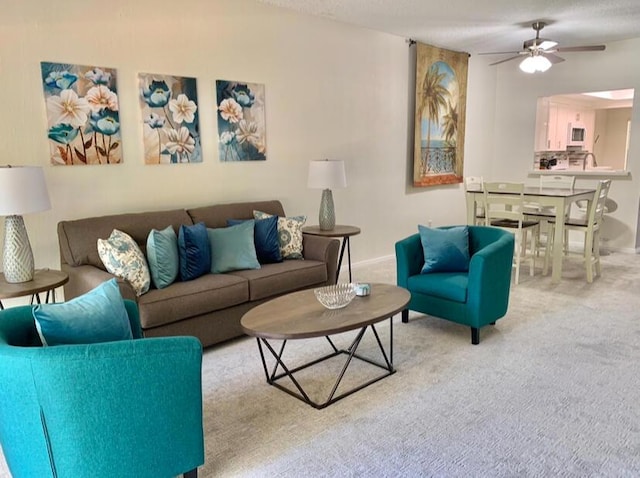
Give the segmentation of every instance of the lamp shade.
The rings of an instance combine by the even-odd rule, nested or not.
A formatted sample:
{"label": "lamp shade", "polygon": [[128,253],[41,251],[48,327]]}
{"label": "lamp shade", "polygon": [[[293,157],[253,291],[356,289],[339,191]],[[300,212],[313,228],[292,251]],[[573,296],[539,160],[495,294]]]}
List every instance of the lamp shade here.
{"label": "lamp shade", "polygon": [[326,189],[343,188],[347,186],[344,160],[326,160],[314,160],[310,161],[308,173],[308,187],[316,189]]}
{"label": "lamp shade", "polygon": [[543,72],[548,70],[553,64],[544,56],[538,54],[536,55],[527,56],[520,64],[520,68],[523,72],[530,73],[534,73],[537,71]]}
{"label": "lamp shade", "polygon": [[0,168],[0,216],[19,215],[43,211],[51,208],[51,206],[43,171],[41,167],[19,166],[4,166]]}

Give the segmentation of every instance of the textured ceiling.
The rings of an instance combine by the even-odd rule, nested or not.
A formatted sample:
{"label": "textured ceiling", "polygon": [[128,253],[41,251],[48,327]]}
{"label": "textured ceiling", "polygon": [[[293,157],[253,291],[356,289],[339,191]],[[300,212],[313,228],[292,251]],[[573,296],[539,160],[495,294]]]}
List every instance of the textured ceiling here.
{"label": "textured ceiling", "polygon": [[429,0],[258,0],[264,3],[396,35],[441,47],[475,54],[480,52],[520,50],[524,41],[536,36],[530,25],[535,21],[544,21],[548,24],[540,36],[559,42],[561,47],[604,44],[614,41],[640,37],[640,0],[447,0],[443,1]]}

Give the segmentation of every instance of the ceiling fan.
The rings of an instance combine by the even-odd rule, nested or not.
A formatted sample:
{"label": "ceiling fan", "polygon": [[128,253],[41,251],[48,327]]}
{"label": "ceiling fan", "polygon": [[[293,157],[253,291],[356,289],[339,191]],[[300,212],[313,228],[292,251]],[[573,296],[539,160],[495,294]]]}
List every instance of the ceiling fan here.
{"label": "ceiling fan", "polygon": [[559,52],[574,52],[597,51],[605,50],[605,45],[580,46],[570,47],[558,47],[558,42],[551,40],[540,38],[540,31],[547,25],[543,21],[533,22],[532,27],[536,32],[536,37],[524,42],[522,50],[518,51],[500,52],[480,53],[480,55],[515,54],[515,55],[490,64],[495,65],[526,56],[520,64],[520,69],[525,72],[532,73],[539,71],[543,72],[547,70],[554,64],[565,60],[554,53]]}

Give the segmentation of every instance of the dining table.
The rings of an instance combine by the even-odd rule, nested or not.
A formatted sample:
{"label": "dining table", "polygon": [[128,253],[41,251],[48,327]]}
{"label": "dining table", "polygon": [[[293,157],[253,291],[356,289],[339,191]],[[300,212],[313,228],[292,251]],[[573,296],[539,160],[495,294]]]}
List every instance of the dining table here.
{"label": "dining table", "polygon": [[[552,216],[555,221],[554,236],[552,240],[552,283],[557,283],[561,281],[564,250],[563,244],[565,231],[565,211],[574,202],[584,200],[590,203],[594,200],[595,188],[577,188],[569,189],[528,186],[524,190],[524,195],[527,201],[545,206],[554,207],[556,217]],[[476,207],[484,204],[484,193],[481,187],[466,190],[467,214],[467,224],[474,224]]]}

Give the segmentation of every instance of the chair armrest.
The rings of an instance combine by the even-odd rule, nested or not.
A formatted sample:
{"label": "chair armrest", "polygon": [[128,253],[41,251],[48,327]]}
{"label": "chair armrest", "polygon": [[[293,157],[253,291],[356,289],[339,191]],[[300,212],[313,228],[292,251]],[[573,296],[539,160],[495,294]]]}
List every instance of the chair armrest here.
{"label": "chair armrest", "polygon": [[494,321],[506,314],[509,298],[514,247],[514,237],[510,232],[505,232],[498,240],[487,245],[476,251],[470,259],[468,290],[468,310],[473,322],[481,326]]}
{"label": "chair armrest", "polygon": [[[107,343],[36,348],[1,347],[0,357],[3,361],[0,373],[4,383],[12,382],[2,398],[2,421],[22,421],[23,435],[19,438],[28,439],[30,459],[45,468],[48,461],[48,450],[53,450],[57,476],[175,476],[204,463],[201,371],[202,349],[199,341],[192,336],[119,341]],[[24,373],[24,378],[8,380],[8,373]],[[16,463],[20,463],[20,457],[15,455],[10,458]],[[22,428],[14,423],[8,428]],[[12,392],[20,395],[8,397]]]}
{"label": "chair armrest", "polygon": [[323,262],[327,265],[328,283],[334,284],[337,271],[337,265],[340,243],[338,239],[321,236],[317,236],[303,233],[303,258],[309,260],[315,260]]}
{"label": "chair armrest", "polygon": [[408,278],[413,275],[419,274],[424,264],[424,255],[422,245],[419,234],[415,234],[395,243],[397,285],[401,287],[407,288]]}
{"label": "chair armrest", "polygon": [[93,289],[102,283],[115,277],[117,279],[121,294],[124,299],[132,300],[137,302],[137,297],[135,291],[127,281],[99,268],[91,265],[71,266],[67,264],[62,264],[61,269],[69,275],[69,280],[64,286],[64,297],[66,301],[85,293]]}

